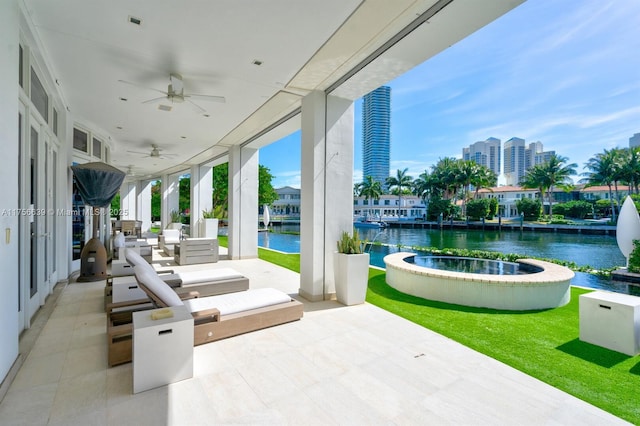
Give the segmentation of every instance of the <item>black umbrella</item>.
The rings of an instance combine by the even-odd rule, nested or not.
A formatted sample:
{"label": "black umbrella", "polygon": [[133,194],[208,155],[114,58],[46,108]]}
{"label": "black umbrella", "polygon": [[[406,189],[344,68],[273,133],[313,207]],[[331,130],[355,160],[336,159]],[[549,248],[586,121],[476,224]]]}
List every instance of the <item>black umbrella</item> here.
{"label": "black umbrella", "polygon": [[86,204],[93,207],[93,230],[92,237],[83,248],[81,255],[81,274],[77,281],[91,281],[106,278],[107,260],[106,249],[97,236],[99,223],[100,208],[109,206],[112,200],[119,190],[125,177],[125,173],[114,167],[101,162],[95,162],[71,166],[79,193]]}

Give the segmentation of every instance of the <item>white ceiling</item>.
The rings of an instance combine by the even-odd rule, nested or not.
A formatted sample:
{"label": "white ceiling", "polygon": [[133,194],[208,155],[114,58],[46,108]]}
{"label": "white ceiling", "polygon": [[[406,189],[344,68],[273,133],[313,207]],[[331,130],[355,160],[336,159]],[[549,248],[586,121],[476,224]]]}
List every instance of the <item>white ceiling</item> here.
{"label": "white ceiling", "polygon": [[[124,170],[131,164],[138,175],[174,172],[225,154],[230,145],[242,143],[300,107],[301,97],[312,90],[325,90],[434,4],[437,0],[181,0],[54,0],[24,0],[23,6],[43,48],[41,55],[47,62],[59,84],[61,93],[75,120],[101,130],[111,145],[114,164]],[[519,4],[522,0],[455,0],[443,9],[441,24],[426,31],[415,32],[397,47],[397,52],[387,51],[335,93],[353,100],[397,76]],[[193,100],[209,114],[209,118],[186,103],[142,103],[162,95],[156,90],[167,91],[170,73],[182,74],[186,93],[225,96],[226,103]],[[151,158],[129,152],[149,152],[155,143],[169,158]],[[142,19],[142,24],[137,26],[129,22],[130,16]],[[173,106],[170,112],[157,109],[159,105]],[[122,80],[140,85],[125,84]]]}

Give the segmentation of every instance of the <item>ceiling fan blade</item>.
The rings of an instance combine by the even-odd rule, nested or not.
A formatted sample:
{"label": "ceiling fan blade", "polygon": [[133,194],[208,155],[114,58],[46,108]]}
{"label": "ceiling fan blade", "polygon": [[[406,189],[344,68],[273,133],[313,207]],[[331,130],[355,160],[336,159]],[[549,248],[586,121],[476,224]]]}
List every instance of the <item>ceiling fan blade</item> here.
{"label": "ceiling fan blade", "polygon": [[197,112],[203,114],[205,114],[207,111],[203,108],[198,105],[192,101],[188,99],[186,99],[186,102]]}
{"label": "ceiling fan blade", "polygon": [[166,96],[166,92],[158,89],[152,88],[135,83],[123,80],[118,80],[118,82],[134,86],[136,87],[154,91],[165,94]]}
{"label": "ceiling fan blade", "polygon": [[188,94],[190,95],[185,95],[185,98],[191,98],[203,101],[209,101],[214,102],[225,103],[226,101],[225,97],[221,96],[202,95],[198,94]]}
{"label": "ceiling fan blade", "polygon": [[144,152],[130,151],[128,150],[125,152],[130,153],[144,155],[148,155],[148,152]]}
{"label": "ceiling fan blade", "polygon": [[163,97],[159,97],[147,100],[142,102],[144,104],[153,103],[157,103],[167,99],[167,96],[161,96]]}

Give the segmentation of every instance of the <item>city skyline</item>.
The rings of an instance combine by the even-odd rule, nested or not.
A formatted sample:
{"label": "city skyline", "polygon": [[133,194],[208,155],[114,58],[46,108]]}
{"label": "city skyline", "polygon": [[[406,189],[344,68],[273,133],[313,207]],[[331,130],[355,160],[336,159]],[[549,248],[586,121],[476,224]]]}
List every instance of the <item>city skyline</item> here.
{"label": "city skyline", "polygon": [[[640,31],[632,17],[640,15],[640,2],[625,0],[603,2],[594,0],[570,0],[564,1],[541,0],[527,2],[417,67],[387,84],[392,88],[391,171],[408,168],[408,174],[416,177],[444,157],[460,157],[461,149],[491,136],[506,141],[513,137],[542,142],[549,149],[577,164],[579,173],[589,158],[605,149],[629,147],[629,138],[640,131],[640,85],[639,70]],[[261,150],[260,162],[270,168],[275,177],[274,186],[299,186],[299,131]],[[361,117],[362,99],[355,102],[354,157],[354,182],[359,182],[362,176]]]}

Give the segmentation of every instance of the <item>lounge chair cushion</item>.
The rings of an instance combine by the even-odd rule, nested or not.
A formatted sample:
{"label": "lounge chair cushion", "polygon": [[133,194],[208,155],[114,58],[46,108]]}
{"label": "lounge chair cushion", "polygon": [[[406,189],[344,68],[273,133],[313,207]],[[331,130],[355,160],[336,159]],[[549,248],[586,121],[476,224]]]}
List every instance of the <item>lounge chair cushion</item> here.
{"label": "lounge chair cushion", "polygon": [[283,303],[290,303],[291,297],[284,292],[271,288],[263,288],[219,295],[185,300],[184,304],[192,313],[215,308],[219,310],[221,316],[237,313]]}
{"label": "lounge chair cushion", "polygon": [[179,244],[180,242],[180,230],[174,229],[166,229],[162,231],[163,238],[165,244]]}
{"label": "lounge chair cushion", "polygon": [[125,248],[124,252],[126,261],[133,266],[142,266],[153,270],[153,268],[138,252],[134,250],[129,248]]}
{"label": "lounge chair cushion", "polygon": [[206,283],[207,282],[212,282],[222,280],[245,278],[240,273],[230,268],[222,268],[218,269],[213,269],[197,271],[182,271],[176,274],[181,280],[183,286]]}
{"label": "lounge chair cushion", "polygon": [[142,284],[168,307],[178,306],[182,306],[183,302],[175,291],[166,283],[160,278],[154,270],[140,265],[134,266],[134,272],[138,281]]}

